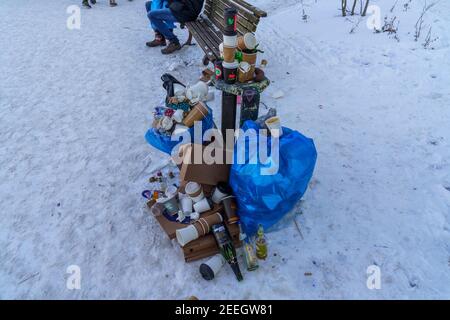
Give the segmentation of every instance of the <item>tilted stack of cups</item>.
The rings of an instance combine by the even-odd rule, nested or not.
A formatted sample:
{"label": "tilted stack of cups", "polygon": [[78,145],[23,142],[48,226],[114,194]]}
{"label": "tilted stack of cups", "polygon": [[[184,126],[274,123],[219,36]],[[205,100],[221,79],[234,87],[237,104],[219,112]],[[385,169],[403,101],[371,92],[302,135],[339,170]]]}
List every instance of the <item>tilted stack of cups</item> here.
{"label": "tilted stack of cups", "polygon": [[[257,57],[257,49],[258,43],[253,33],[247,33],[242,36],[237,36],[237,10],[234,8],[227,8],[224,13],[225,25],[223,38],[223,42],[220,46],[220,50],[224,61],[216,61],[215,64],[216,80],[223,80],[229,84],[233,84],[237,81],[242,83],[250,81],[254,79]],[[240,59],[236,61],[237,51],[239,53]]]}
{"label": "tilted stack of cups", "polygon": [[207,116],[209,112],[206,106],[203,101],[207,99],[208,93],[208,86],[204,81],[200,81],[192,86],[188,86],[186,90],[186,96],[192,106],[191,110],[189,112],[183,120],[183,125],[189,128],[193,126],[196,121],[201,121]]}
{"label": "tilted stack of cups", "polygon": [[206,197],[200,184],[196,182],[188,182],[185,187],[186,195],[180,195],[181,208],[184,215],[189,216],[194,223],[184,228],[176,230],[176,234],[177,240],[181,246],[183,246],[192,241],[209,233],[212,225],[223,222],[223,218],[221,214],[217,213],[204,217],[200,217],[200,214],[211,210],[214,204],[218,204],[222,203],[224,208],[224,216],[228,224],[233,224],[238,222],[239,218],[236,213],[236,203],[232,194],[232,190],[228,184],[224,182],[220,182],[215,188],[211,196],[211,200]]}
{"label": "tilted stack of cups", "polygon": [[242,60],[239,66],[239,81],[242,82],[253,80],[255,72],[256,65],[257,59],[257,51],[256,49],[258,45],[257,41],[253,33],[247,33],[242,36],[238,37],[237,47],[242,57]]}
{"label": "tilted stack of cups", "polygon": [[[222,64],[223,72],[223,78],[225,82],[229,84],[233,84],[237,81],[238,73],[238,69],[239,63],[235,58],[237,46],[237,10],[234,8],[227,8],[224,13],[225,25],[224,33],[223,38],[223,58],[224,60]],[[216,72],[217,75],[217,69]]]}

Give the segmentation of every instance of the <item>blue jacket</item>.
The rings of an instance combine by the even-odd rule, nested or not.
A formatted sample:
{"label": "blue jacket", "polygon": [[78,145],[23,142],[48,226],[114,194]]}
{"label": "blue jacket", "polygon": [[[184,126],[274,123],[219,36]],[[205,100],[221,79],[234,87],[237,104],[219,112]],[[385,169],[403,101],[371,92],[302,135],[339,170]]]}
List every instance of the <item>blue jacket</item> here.
{"label": "blue jacket", "polygon": [[152,0],[151,9],[152,10],[166,8],[168,7],[168,0]]}

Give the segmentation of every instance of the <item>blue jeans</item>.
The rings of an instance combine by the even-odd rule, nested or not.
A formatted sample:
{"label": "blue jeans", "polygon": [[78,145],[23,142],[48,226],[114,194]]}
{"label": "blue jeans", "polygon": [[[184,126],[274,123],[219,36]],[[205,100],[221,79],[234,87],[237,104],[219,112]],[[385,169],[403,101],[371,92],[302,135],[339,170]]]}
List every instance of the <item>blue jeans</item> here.
{"label": "blue jeans", "polygon": [[177,21],[168,7],[163,9],[151,10],[148,16],[151,22],[153,29],[159,31],[167,40],[172,41],[178,41],[178,39],[174,33],[169,29],[173,29],[173,24]]}
{"label": "blue jeans", "polygon": [[[158,1],[152,0],[154,1],[147,1],[145,4],[146,12],[149,19],[150,21],[149,13],[150,15],[151,10],[162,9],[165,4],[166,6],[166,1]],[[168,23],[168,27],[171,29],[175,29],[177,27],[173,24],[175,23]],[[159,32],[152,22],[151,24],[151,28],[156,32]]]}

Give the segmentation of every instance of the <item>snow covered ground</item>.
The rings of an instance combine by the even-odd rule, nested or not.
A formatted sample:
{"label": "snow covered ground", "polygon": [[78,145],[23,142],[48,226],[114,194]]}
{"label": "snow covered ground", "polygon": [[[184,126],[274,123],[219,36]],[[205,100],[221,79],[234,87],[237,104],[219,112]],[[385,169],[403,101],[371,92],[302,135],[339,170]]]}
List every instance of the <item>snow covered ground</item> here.
{"label": "snow covered ground", "polygon": [[[267,74],[274,81],[262,98],[267,106],[276,106],[286,125],[315,139],[319,156],[314,178],[301,204],[268,235],[270,255],[257,272],[244,273],[245,281],[237,283],[228,268],[213,282],[203,281],[197,271],[200,262],[185,264],[177,245],[169,241],[145,209],[140,193],[144,189],[148,172],[166,162],[166,157],[146,144],[143,137],[151,121],[151,109],[163,96],[160,75],[167,71],[189,83],[200,76],[202,51],[197,47],[187,48],[168,58],[144,45],[152,36],[148,29],[143,0],[119,1],[118,8],[110,8],[101,0],[93,10],[81,10],[81,30],[68,30],[66,7],[79,2],[74,0],[50,0],[45,3],[29,0],[2,0],[0,6],[0,298],[101,299],[111,298],[140,299],[182,299],[192,294],[202,299],[315,299],[450,298],[450,36],[450,3],[442,0],[425,15],[425,25],[432,25],[433,50],[421,47],[428,29],[414,42],[414,27],[423,6],[421,0],[413,0],[406,11],[403,5],[410,0],[399,0],[391,13],[394,0],[371,1],[381,9],[381,18],[397,16],[399,41],[386,33],[375,33],[366,27],[366,18],[339,16],[339,1],[315,0],[297,1],[249,0],[269,12],[269,16],[261,21],[258,31],[268,62]],[[81,290],[67,290],[68,265],[79,265],[82,273]],[[375,264],[381,269],[381,290],[368,290],[366,269]],[[276,100],[271,96],[280,89],[285,96]],[[302,6],[308,16],[307,22],[302,20]],[[296,219],[301,229],[301,236],[292,219]],[[185,39],[185,32],[177,31]]]}

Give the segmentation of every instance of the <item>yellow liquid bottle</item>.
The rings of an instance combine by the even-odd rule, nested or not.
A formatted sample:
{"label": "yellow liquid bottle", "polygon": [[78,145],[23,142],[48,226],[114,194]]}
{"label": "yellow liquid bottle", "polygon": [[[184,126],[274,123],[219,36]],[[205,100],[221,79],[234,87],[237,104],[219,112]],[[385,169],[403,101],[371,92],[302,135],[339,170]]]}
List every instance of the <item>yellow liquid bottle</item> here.
{"label": "yellow liquid bottle", "polygon": [[255,242],[256,248],[256,255],[258,259],[266,259],[268,254],[268,251],[267,244],[262,225],[259,225]]}

